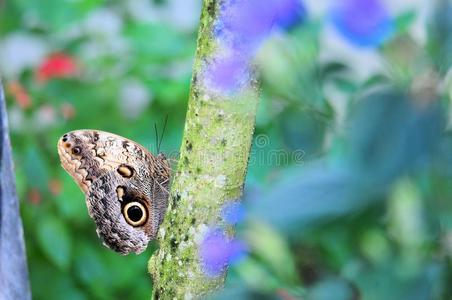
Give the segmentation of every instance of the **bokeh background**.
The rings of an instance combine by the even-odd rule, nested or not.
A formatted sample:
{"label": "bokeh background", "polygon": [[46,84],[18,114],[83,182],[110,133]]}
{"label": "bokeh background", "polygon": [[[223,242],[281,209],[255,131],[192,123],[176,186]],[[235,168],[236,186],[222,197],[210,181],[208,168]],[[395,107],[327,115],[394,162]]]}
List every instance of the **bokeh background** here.
{"label": "bokeh background", "polygon": [[[380,0],[293,1],[288,2],[285,18],[260,46],[255,61],[260,71],[261,98],[243,205],[228,208],[230,221],[237,224],[239,238],[246,252],[227,258],[231,264],[223,297],[299,299],[452,299],[452,151],[450,101],[452,94],[452,4],[446,0],[429,1],[411,0],[384,1]],[[33,299],[148,299],[152,291],[152,282],[147,273],[147,260],[156,247],[153,243],[143,255],[122,257],[102,246],[87,213],[82,193],[60,166],[55,143],[62,134],[73,129],[94,128],[109,131],[128,137],[156,152],[154,123],[161,129],[168,114],[168,122],[161,150],[174,156],[179,148],[183,129],[201,6],[201,0],[142,0],[120,1],[83,0],[0,1],[0,74],[5,85],[18,189],[24,226]]]}

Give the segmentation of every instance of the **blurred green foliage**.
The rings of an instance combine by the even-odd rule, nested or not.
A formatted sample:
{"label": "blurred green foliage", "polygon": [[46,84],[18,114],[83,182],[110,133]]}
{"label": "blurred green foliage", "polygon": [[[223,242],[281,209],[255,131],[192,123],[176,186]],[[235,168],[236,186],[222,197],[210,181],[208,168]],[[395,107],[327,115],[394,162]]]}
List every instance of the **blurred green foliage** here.
{"label": "blurred green foliage", "polygon": [[[326,19],[316,15],[288,32],[275,32],[260,50],[257,59],[261,72],[262,94],[257,121],[256,142],[252,150],[245,194],[247,221],[239,226],[239,234],[249,245],[250,255],[231,268],[223,297],[295,299],[452,299],[452,263],[452,166],[449,104],[452,93],[451,72],[451,5],[439,0],[427,21],[418,27],[426,36],[419,38],[411,30],[422,15],[419,6],[398,13],[396,34],[381,48],[363,50],[338,41]],[[155,151],[154,122],[161,128],[166,115],[170,117],[161,150],[175,157],[181,139],[196,41],[198,5],[193,1],[34,1],[13,0],[0,4],[0,72],[6,85],[18,189],[25,231],[33,299],[145,299],[151,296],[152,282],[147,273],[147,260],[157,245],[151,245],[143,255],[122,257],[101,246],[87,213],[82,193],[59,165],[56,149],[57,139],[67,131],[84,128],[95,128],[120,134],[136,141]],[[65,53],[77,64],[77,73],[40,82],[35,76],[43,62],[51,53]],[[182,17],[192,15],[191,23]]]}
{"label": "blurred green foliage", "polygon": [[[162,129],[166,114],[169,119],[161,151],[166,152],[178,149],[184,124],[185,110],[191,74],[191,64],[195,49],[197,23],[193,24],[190,30],[184,31],[159,23],[140,22],[132,18],[125,5],[119,2],[109,5],[101,1],[22,1],[8,1],[2,5],[0,20],[2,45],[8,47],[14,37],[20,37],[14,56],[31,55],[40,49],[20,49],[20,39],[29,39],[46,49],[38,64],[28,66],[9,76],[3,72],[7,94],[19,197],[22,201],[22,210],[33,299],[150,299],[152,283],[147,271],[147,261],[156,246],[152,244],[145,253],[139,256],[122,257],[102,246],[95,232],[95,225],[88,216],[83,194],[61,167],[56,150],[56,143],[60,136],[68,131],[85,128],[96,128],[117,133],[135,140],[156,152],[154,124]],[[74,59],[79,69],[78,74],[65,78],[55,78],[45,82],[37,82],[36,77],[37,69],[47,55],[55,52],[64,53]],[[12,85],[18,81],[30,98],[30,104],[20,104]]]}

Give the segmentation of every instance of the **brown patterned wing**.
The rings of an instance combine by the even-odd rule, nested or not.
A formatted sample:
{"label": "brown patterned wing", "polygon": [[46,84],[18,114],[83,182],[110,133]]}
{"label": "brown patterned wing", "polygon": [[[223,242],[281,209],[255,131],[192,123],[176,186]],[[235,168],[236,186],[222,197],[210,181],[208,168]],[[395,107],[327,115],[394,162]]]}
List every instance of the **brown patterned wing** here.
{"label": "brown patterned wing", "polygon": [[131,252],[140,253],[145,249],[149,241],[156,237],[159,226],[163,220],[167,206],[170,175],[170,167],[166,158],[162,155],[154,156],[139,144],[119,136],[105,132],[90,130],[80,130],[65,134],[58,143],[58,150],[63,168],[71,175],[85,194],[88,210],[96,225],[98,234],[106,246],[122,254],[127,254]]}

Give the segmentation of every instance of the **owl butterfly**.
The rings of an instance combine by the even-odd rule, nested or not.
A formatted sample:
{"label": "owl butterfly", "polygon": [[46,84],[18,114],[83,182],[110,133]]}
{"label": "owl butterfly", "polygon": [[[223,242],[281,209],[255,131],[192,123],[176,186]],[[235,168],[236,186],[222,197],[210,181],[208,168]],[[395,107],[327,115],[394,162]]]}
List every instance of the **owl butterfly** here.
{"label": "owl butterfly", "polygon": [[110,133],[94,130],[78,130],[64,134],[58,142],[58,151],[62,166],[72,177],[85,194],[89,214],[96,224],[96,232],[103,241],[104,245],[121,254],[125,255],[131,252],[140,253],[145,250],[149,241],[156,237],[159,226],[162,222],[167,207],[170,172],[169,162],[163,154],[155,156],[149,152],[142,146],[130,140]]}

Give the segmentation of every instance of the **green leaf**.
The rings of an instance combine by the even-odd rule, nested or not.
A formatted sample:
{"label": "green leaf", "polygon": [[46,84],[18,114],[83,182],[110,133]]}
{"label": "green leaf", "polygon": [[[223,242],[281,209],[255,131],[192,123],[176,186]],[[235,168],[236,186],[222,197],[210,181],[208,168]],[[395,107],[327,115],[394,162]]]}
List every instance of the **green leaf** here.
{"label": "green leaf", "polygon": [[55,203],[60,213],[65,219],[73,221],[74,223],[81,224],[79,223],[88,224],[89,218],[85,202],[85,197],[71,176],[65,172],[62,168],[59,168],[59,177],[62,182],[62,190],[60,194],[55,198]]}
{"label": "green leaf", "polygon": [[417,16],[415,11],[408,11],[396,17],[395,23],[397,30],[397,32],[401,33],[406,32],[416,19]]}
{"label": "green leaf", "polygon": [[452,65],[452,20],[451,16],[452,10],[452,3],[447,0],[442,0],[440,1],[436,1],[436,5],[429,29],[428,35],[429,37],[429,43],[428,48],[437,68],[441,74],[446,75]]}
{"label": "green leaf", "polygon": [[58,219],[51,215],[48,215],[44,218],[43,218],[37,222],[37,235],[39,246],[49,260],[62,270],[66,270],[69,266],[71,261],[71,252],[72,242],[70,234],[65,224]]}
{"label": "green leaf", "polygon": [[345,280],[336,279],[330,278],[332,279],[327,279],[318,283],[309,290],[306,299],[311,300],[342,300],[355,299],[356,297],[353,292],[352,288]]}
{"label": "green leaf", "polygon": [[49,176],[48,166],[41,153],[40,149],[33,145],[29,145],[29,147],[26,151],[25,156],[25,162],[23,165],[28,181],[32,186],[41,188],[41,190],[45,190],[47,188],[47,184]]}
{"label": "green leaf", "polygon": [[184,57],[189,53],[193,53],[194,45],[187,43],[186,38],[172,30],[167,26],[152,24],[136,23],[132,23],[125,29],[125,34],[129,39],[132,45],[134,51],[139,59],[148,58],[155,60],[160,63],[162,59],[173,59],[177,57]]}
{"label": "green leaf", "polygon": [[21,0],[17,0],[18,6],[22,9],[23,13],[43,27],[52,31],[56,31],[64,29],[72,23],[79,20],[90,10],[102,0],[89,0],[71,1],[49,0],[33,1]]}
{"label": "green leaf", "polygon": [[[289,285],[295,285],[298,281],[298,277],[293,256],[292,255],[289,246],[283,237],[269,227],[262,223],[254,223],[246,234],[246,238],[249,243],[249,245],[253,251],[264,263],[270,269],[272,274],[285,284]],[[284,269],[280,267],[284,265]]]}
{"label": "green leaf", "polygon": [[56,269],[53,265],[47,263],[40,257],[33,257],[34,259],[30,260],[30,272],[33,299],[60,300],[60,299],[77,300],[83,300],[88,299],[87,295],[80,289],[76,285],[75,279],[70,276],[70,274],[64,271]]}
{"label": "green leaf", "polygon": [[98,244],[90,245],[88,240],[84,240],[82,239],[75,248],[77,255],[74,260],[75,273],[78,279],[86,285],[96,297],[96,299],[111,299],[114,292],[117,287],[115,286],[109,289],[109,270],[102,255],[103,252],[95,250],[109,251]]}

